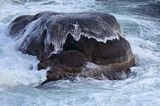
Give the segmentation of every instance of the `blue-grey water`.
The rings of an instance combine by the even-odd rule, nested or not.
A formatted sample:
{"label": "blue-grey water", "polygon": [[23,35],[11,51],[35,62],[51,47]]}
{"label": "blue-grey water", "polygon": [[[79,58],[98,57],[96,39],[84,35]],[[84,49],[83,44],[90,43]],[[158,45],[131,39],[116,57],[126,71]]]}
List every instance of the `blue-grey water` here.
{"label": "blue-grey water", "polygon": [[[0,105],[3,106],[160,106],[160,0],[0,0]],[[88,79],[79,79],[73,82],[66,80],[62,80],[55,82],[51,82],[40,88],[36,88],[37,85],[45,79],[45,74],[46,70],[37,71],[37,65],[38,61],[36,57],[21,53],[17,49],[18,42],[16,42],[7,36],[5,32],[7,31],[7,25],[16,17],[20,15],[27,14],[34,14],[43,11],[49,11],[47,10],[57,12],[73,12],[96,11],[104,12],[109,13],[115,16],[120,24],[121,24],[121,28],[125,37],[130,43],[134,54],[136,58],[136,66],[131,68],[131,72],[128,78],[124,80],[118,81],[102,80]]]}

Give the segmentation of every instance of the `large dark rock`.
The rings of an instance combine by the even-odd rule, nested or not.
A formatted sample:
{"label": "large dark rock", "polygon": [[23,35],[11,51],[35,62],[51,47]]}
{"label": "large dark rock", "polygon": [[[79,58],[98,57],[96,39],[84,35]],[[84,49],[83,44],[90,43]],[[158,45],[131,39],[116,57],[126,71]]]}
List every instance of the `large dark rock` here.
{"label": "large dark rock", "polygon": [[[104,13],[91,13],[87,12],[81,13],[65,13],[47,12],[43,12],[32,16],[31,15],[21,16],[12,21],[10,25],[9,35],[14,37],[18,37],[20,40],[20,37],[25,38],[19,48],[23,53],[25,53],[37,56],[40,61],[38,65],[38,69],[42,69],[45,68],[50,67],[50,69],[47,73],[47,81],[50,81],[62,79],[67,79],[71,77],[80,76],[84,76],[91,77],[99,79],[102,74],[109,79],[122,79],[118,73],[128,73],[129,68],[134,65],[135,61],[129,44],[127,40],[125,40],[122,36],[119,23],[116,20],[114,16]],[[95,69],[90,69],[85,66],[87,62],[91,62],[97,64],[101,68]]]}

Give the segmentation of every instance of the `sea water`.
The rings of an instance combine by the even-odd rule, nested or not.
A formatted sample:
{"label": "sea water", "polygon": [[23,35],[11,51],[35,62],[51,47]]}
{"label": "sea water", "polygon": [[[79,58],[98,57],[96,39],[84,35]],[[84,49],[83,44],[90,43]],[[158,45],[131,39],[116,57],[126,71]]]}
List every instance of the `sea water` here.
{"label": "sea water", "polygon": [[[0,105],[3,106],[160,106],[160,41],[160,20],[157,16],[149,15],[143,12],[139,7],[141,5],[146,5],[154,3],[160,3],[158,0],[0,0]],[[120,24],[123,32],[123,35],[129,42],[136,59],[136,66],[132,67],[131,72],[128,78],[124,80],[112,81],[106,79],[106,80],[85,79],[79,78],[75,81],[62,80],[54,82],[51,82],[41,87],[37,87],[41,82],[45,80],[46,76],[45,77],[46,70],[42,70],[38,71],[37,68],[38,59],[34,56],[29,55],[21,53],[18,49],[19,42],[17,42],[13,39],[7,36],[6,32],[8,28],[8,24],[16,17],[20,15],[29,14],[35,14],[43,11],[66,12],[82,12],[91,11],[104,12],[109,13],[115,16]]]}

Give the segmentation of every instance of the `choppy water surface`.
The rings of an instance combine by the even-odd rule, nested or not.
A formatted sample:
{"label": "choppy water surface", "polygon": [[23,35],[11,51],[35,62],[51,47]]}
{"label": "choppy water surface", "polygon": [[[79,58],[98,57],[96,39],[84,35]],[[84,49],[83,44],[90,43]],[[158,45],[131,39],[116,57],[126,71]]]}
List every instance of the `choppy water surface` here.
{"label": "choppy water surface", "polygon": [[[0,0],[0,102],[1,106],[159,106],[160,104],[160,41],[160,1],[156,0]],[[8,23],[12,21],[15,17],[24,14],[33,14],[37,13],[41,11],[48,11],[48,10],[52,11],[61,12],[73,12],[96,11],[106,12],[111,14],[115,16],[120,24],[126,38],[130,43],[134,54],[136,58],[136,66],[131,68],[131,73],[129,78],[121,81],[117,81],[86,79],[79,79],[74,82],[67,81],[69,80],[63,81],[51,82],[39,89],[35,88],[41,81],[45,80],[45,70],[37,71],[36,66],[38,62],[36,57],[23,54],[17,50],[17,46],[19,42],[16,42],[6,36],[5,32],[7,28]]]}

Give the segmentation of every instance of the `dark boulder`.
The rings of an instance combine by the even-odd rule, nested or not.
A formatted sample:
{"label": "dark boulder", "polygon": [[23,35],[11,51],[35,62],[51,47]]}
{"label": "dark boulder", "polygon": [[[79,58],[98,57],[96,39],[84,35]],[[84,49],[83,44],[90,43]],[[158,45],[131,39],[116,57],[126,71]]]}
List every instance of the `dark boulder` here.
{"label": "dark boulder", "polygon": [[[95,78],[99,79],[98,76],[103,74],[106,77],[112,80],[115,79],[121,79],[117,73],[128,73],[129,68],[135,64],[134,57],[131,50],[130,46],[127,40],[122,36],[119,23],[117,21],[114,16],[104,13],[91,13],[87,12],[77,13],[66,13],[46,12],[42,12],[32,16],[28,15],[24,16],[20,16],[11,22],[9,32],[10,36],[18,37],[20,39],[24,37],[26,38],[22,41],[22,45],[18,49],[25,53],[37,56],[40,61],[38,65],[38,69],[44,69],[50,66],[50,70],[47,73],[47,81],[51,81],[61,79],[67,79],[71,77],[80,76],[86,76]],[[99,65],[100,69],[91,69],[86,67],[85,65],[88,61]],[[21,37],[17,35],[21,32]],[[85,70],[91,70],[89,71],[83,71]]]}

